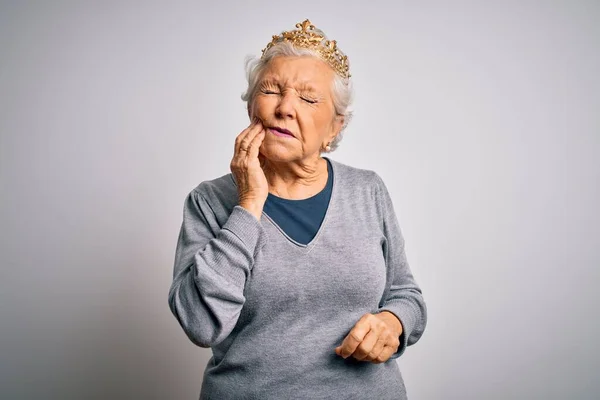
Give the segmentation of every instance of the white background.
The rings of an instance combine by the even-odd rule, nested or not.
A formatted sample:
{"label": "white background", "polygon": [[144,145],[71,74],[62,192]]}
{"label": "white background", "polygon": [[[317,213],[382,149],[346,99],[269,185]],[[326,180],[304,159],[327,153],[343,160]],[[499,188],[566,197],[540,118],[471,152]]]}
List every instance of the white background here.
{"label": "white background", "polygon": [[420,342],[409,348],[400,361],[410,399],[592,399],[600,390],[599,334],[600,200],[600,3],[593,1],[316,1],[120,2],[3,1],[0,7],[0,161],[1,186],[0,397],[8,399],[196,399],[210,350],[197,348],[187,339],[168,307],[167,296],[172,277],[173,259],[185,195],[200,182],[228,173],[234,138],[249,123],[240,94],[245,90],[244,57],[259,54],[271,37],[308,17],[349,55],[356,93],[355,116],[332,159],[380,173],[390,190],[406,241],[407,256],[429,307],[429,324]]}

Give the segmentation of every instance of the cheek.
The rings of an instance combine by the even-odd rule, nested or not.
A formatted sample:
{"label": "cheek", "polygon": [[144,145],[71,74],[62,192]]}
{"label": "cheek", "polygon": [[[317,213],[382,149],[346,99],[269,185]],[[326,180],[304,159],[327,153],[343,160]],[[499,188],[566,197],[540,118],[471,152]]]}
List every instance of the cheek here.
{"label": "cheek", "polygon": [[313,117],[313,124],[321,130],[328,130],[331,125],[332,121],[332,117],[331,112],[328,111],[330,110],[320,110],[314,114]]}
{"label": "cheek", "polygon": [[256,99],[251,102],[249,110],[251,115],[252,116],[256,116],[259,110],[258,103]]}
{"label": "cheek", "polygon": [[270,114],[274,106],[272,105],[273,101],[269,99],[264,97],[258,96],[254,101],[252,106],[252,110],[255,115],[265,115]]}

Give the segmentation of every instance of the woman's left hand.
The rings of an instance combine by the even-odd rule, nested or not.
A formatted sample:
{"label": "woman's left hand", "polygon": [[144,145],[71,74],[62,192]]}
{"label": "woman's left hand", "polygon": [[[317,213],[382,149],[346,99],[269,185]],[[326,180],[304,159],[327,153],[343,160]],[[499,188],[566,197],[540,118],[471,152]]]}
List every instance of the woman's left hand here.
{"label": "woman's left hand", "polygon": [[345,338],[340,346],[336,347],[335,352],[344,358],[346,358],[351,355],[358,360],[376,363],[382,363],[387,361],[397,350],[400,344],[399,338],[402,333],[403,329],[399,319],[393,313],[386,311],[375,314],[368,313],[362,316]]}

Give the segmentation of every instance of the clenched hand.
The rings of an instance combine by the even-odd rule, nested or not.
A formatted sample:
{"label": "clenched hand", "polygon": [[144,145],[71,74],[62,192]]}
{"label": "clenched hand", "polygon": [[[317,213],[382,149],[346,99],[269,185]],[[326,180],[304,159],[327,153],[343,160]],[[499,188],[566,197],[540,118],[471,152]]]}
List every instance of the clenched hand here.
{"label": "clenched hand", "polygon": [[362,316],[345,338],[340,346],[336,347],[335,352],[344,358],[346,358],[351,355],[358,360],[376,363],[381,363],[385,362],[397,351],[400,344],[399,338],[403,331],[402,325],[400,321],[392,312],[385,311],[375,314],[368,313]]}

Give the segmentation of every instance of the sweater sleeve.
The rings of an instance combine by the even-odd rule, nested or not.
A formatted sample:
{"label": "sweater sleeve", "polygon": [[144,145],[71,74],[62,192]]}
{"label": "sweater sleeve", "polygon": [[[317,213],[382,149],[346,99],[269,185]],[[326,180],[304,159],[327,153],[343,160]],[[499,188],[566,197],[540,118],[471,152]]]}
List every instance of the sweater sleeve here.
{"label": "sweater sleeve", "polygon": [[408,346],[417,342],[423,334],[427,320],[427,310],[421,291],[412,274],[405,252],[405,242],[396,215],[391,198],[386,186],[380,176],[376,173],[376,179],[378,186],[378,199],[383,217],[383,230],[385,238],[384,251],[388,273],[388,284],[378,311],[391,311],[400,321],[404,330],[400,338],[400,345],[396,353],[390,357],[394,360],[402,355]]}
{"label": "sweater sleeve", "polygon": [[243,207],[236,204],[223,227],[219,228],[215,215],[207,201],[195,188],[185,199],[183,211],[183,219],[179,234],[175,255],[173,278],[168,297],[170,309],[191,341],[200,347],[210,347],[223,341],[235,327],[245,301],[244,292],[245,283],[253,265],[256,255],[264,243],[264,230],[259,220]]}

